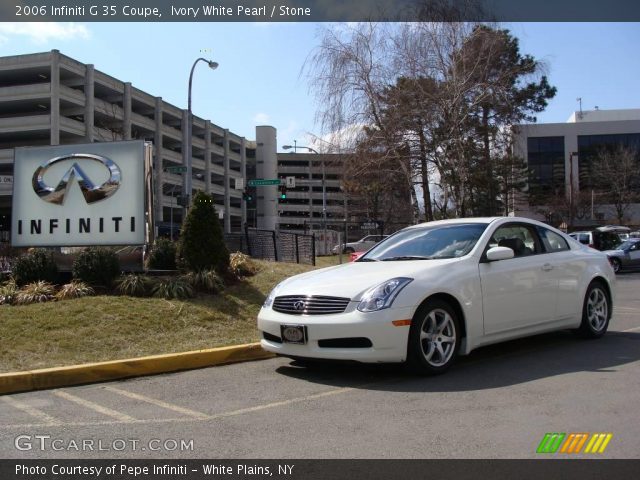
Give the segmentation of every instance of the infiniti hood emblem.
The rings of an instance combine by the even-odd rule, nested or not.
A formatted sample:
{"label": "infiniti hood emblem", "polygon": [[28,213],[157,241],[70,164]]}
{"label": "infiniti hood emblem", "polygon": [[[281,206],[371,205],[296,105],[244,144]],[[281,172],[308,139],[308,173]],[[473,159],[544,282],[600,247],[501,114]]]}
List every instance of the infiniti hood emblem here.
{"label": "infiniti hood emblem", "polygon": [[[36,169],[32,178],[32,185],[35,192],[42,200],[59,205],[63,204],[73,180],[76,178],[86,202],[90,204],[107,198],[114,194],[120,186],[121,178],[121,172],[118,166],[110,159],[99,155],[89,154],[70,154],[51,159],[45,162]],[[78,163],[87,161],[98,162],[104,166],[109,172],[109,179],[101,185],[95,185]],[[73,164],[63,176],[56,187],[51,187],[45,183],[44,176],[48,169],[53,165],[66,160],[74,160]]]}

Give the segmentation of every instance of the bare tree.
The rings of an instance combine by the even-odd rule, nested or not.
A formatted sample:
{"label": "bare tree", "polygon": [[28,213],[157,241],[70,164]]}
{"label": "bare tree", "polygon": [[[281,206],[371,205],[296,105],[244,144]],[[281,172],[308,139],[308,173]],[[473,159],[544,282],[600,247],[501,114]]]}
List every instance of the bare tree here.
{"label": "bare tree", "polygon": [[627,213],[632,204],[640,200],[640,152],[636,149],[619,145],[614,148],[600,148],[592,162],[592,181],[599,197],[606,202],[610,202],[614,207],[619,224],[624,224]]}
{"label": "bare tree", "polygon": [[[362,23],[354,25],[333,27],[323,30],[321,44],[306,63],[312,91],[316,94],[319,106],[318,119],[323,129],[329,131],[340,131],[351,125],[366,125],[368,130],[360,140],[367,143],[375,136],[378,149],[384,146],[385,156],[398,162],[396,172],[403,177],[416,207],[418,196],[417,185],[421,190],[427,221],[432,219],[429,171],[433,169],[433,157],[432,132],[435,127],[435,118],[433,114],[434,72],[439,71],[438,77],[442,77],[448,66],[440,61],[450,55],[451,51],[459,46],[466,27],[462,24],[433,24],[430,29],[421,24],[389,24]],[[361,158],[363,170],[367,168],[367,158]],[[440,43],[432,45],[433,39],[440,39]],[[445,39],[454,42],[445,47]],[[376,158],[370,166],[375,168]],[[452,154],[452,159],[460,156]]]}

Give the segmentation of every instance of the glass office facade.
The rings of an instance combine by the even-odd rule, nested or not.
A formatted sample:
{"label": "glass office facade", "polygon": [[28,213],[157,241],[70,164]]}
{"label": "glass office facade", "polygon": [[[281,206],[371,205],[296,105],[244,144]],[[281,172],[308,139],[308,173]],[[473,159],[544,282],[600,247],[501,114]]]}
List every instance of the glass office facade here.
{"label": "glass office facade", "polygon": [[529,174],[529,193],[531,201],[535,201],[536,196],[560,195],[564,193],[565,187],[565,183],[564,136],[555,136],[553,137],[529,137],[527,140],[527,150]]}
{"label": "glass office facade", "polygon": [[640,166],[640,133],[632,133],[629,134],[589,135],[578,136],[579,172],[580,189],[584,190],[593,188],[598,189],[597,158],[601,151],[613,151],[620,146],[626,147],[635,150]]}

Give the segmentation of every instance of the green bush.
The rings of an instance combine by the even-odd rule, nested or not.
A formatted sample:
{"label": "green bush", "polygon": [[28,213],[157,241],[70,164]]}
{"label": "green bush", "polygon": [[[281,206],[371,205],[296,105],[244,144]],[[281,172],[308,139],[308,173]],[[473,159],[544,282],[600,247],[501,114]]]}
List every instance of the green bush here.
{"label": "green bush", "polygon": [[252,276],[256,274],[259,269],[257,264],[253,261],[251,257],[247,255],[240,252],[235,252],[230,255],[230,271],[236,278]]}
{"label": "green bush", "polygon": [[21,286],[40,281],[54,283],[58,274],[58,269],[53,257],[53,252],[43,249],[35,249],[30,251],[26,254],[17,258],[12,268],[13,277],[17,285]]}
{"label": "green bush", "polygon": [[137,297],[146,297],[150,296],[153,289],[154,283],[152,279],[144,275],[128,274],[122,276],[118,279],[116,289],[122,295]]}
{"label": "green bush", "polygon": [[197,271],[214,269],[221,275],[227,274],[229,265],[229,253],[224,241],[223,232],[214,206],[212,197],[203,192],[198,192],[195,196],[192,204],[183,226],[178,244],[178,257],[187,270],[197,272]]}
{"label": "green bush", "polygon": [[202,270],[197,272],[190,272],[183,277],[195,290],[207,293],[219,293],[224,287],[224,282],[214,270]]}
{"label": "green bush", "polygon": [[95,292],[90,286],[83,282],[77,281],[72,281],[71,283],[63,285],[60,289],[55,296],[57,300],[64,300],[84,297],[93,295]]}
{"label": "green bush", "polygon": [[153,288],[153,296],[166,299],[184,299],[191,298],[195,295],[192,287],[186,279],[181,277],[172,277],[160,280]]}
{"label": "green bush", "polygon": [[120,274],[120,270],[117,255],[111,250],[106,248],[96,247],[89,247],[78,255],[73,264],[72,270],[74,279],[79,280],[93,286],[101,286],[110,288],[115,280]]}
{"label": "green bush", "polygon": [[53,285],[44,281],[36,281],[38,282],[31,283],[21,288],[16,295],[15,303],[19,305],[26,305],[36,303],[42,303],[54,299],[55,293],[55,289]]}
{"label": "green bush", "polygon": [[16,281],[10,281],[0,285],[0,305],[10,305],[15,303],[16,299],[19,289],[15,282]]}
{"label": "green bush", "polygon": [[148,258],[148,268],[152,269],[167,270],[176,270],[176,258],[177,248],[175,242],[165,238],[158,238],[154,243]]}

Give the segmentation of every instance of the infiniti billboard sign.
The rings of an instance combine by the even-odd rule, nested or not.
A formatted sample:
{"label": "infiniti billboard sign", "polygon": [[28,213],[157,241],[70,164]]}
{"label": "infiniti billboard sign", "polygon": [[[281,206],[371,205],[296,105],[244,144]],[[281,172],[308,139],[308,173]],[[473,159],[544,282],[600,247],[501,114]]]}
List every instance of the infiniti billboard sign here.
{"label": "infiniti billboard sign", "polygon": [[47,147],[15,148],[13,195],[12,246],[75,246],[98,245],[140,245],[145,243],[145,144],[142,140]]}

